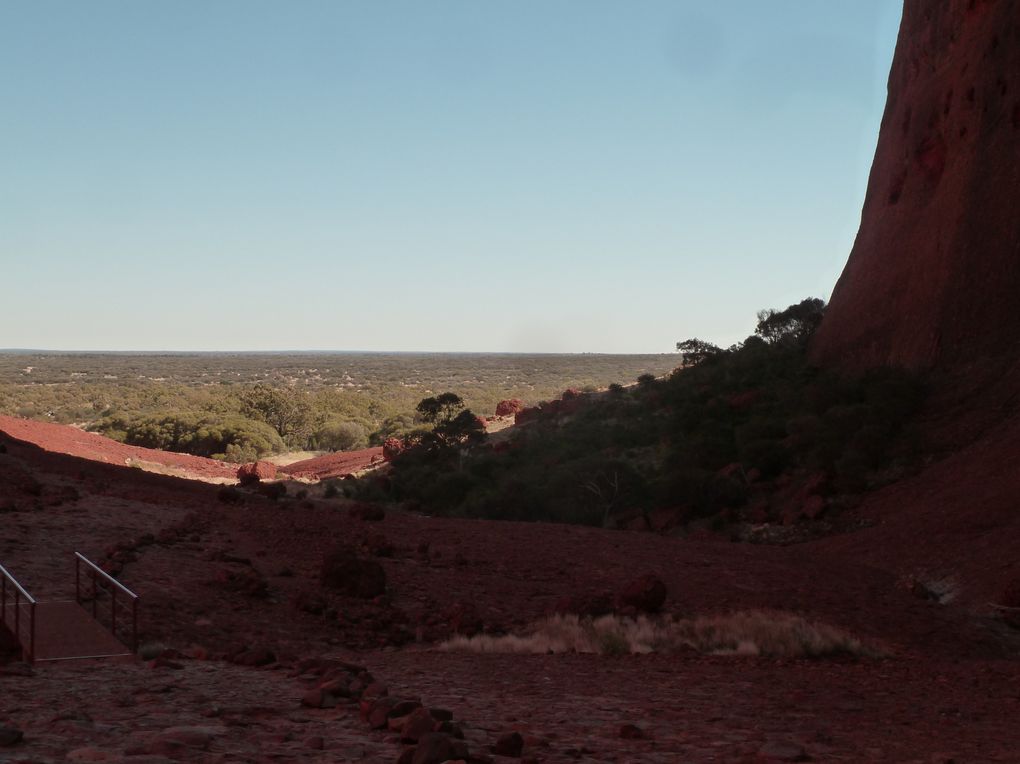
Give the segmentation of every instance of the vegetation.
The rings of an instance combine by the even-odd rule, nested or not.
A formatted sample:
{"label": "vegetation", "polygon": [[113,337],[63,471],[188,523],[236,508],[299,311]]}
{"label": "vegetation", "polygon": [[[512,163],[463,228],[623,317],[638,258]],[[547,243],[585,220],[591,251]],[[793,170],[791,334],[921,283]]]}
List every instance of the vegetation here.
{"label": "vegetation", "polygon": [[825,497],[852,495],[883,481],[910,458],[908,424],[924,393],[918,380],[903,372],[882,369],[853,379],[812,367],[806,355],[807,340],[820,321],[824,305],[819,300],[807,300],[782,311],[762,311],[756,335],[724,351],[697,339],[679,343],[684,364],[665,380],[644,374],[633,388],[614,387],[605,393],[564,395],[522,418],[526,422],[493,443],[467,442],[464,448],[428,451],[413,447],[398,456],[388,483],[368,482],[361,489],[373,498],[410,502],[436,514],[618,526],[665,510],[677,516],[679,524],[728,522],[762,515],[775,519],[804,484]]}
{"label": "vegetation", "polygon": [[686,619],[640,617],[635,620],[608,614],[594,619],[572,615],[555,615],[543,619],[522,635],[455,637],[441,646],[444,650],[495,653],[532,653],[536,654],[587,653],[609,655],[683,652],[692,649],[705,654],[722,655],[761,655],[777,658],[816,658],[833,656],[882,657],[882,652],[839,629],[788,613],[756,610]]}
{"label": "vegetation", "polygon": [[415,404],[436,390],[451,390],[475,411],[492,413],[500,400],[514,398],[536,401],[551,397],[570,386],[597,390],[609,382],[642,373],[661,374],[673,368],[673,356],[331,353],[313,354],[153,354],[0,352],[0,413],[82,426],[122,441],[244,462],[284,450],[347,450],[382,444],[387,438],[405,436],[423,426]]}

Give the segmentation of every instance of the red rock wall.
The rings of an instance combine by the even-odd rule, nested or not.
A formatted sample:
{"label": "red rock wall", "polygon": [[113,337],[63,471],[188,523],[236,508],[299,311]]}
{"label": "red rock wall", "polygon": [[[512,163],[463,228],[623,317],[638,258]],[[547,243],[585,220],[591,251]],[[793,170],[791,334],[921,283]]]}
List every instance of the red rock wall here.
{"label": "red rock wall", "polygon": [[1020,349],[1020,0],[907,0],[888,84],[888,97],[857,240],[831,298],[829,311],[811,349],[817,361],[856,369],[889,363],[914,368],[948,367],[964,356],[1016,355]]}

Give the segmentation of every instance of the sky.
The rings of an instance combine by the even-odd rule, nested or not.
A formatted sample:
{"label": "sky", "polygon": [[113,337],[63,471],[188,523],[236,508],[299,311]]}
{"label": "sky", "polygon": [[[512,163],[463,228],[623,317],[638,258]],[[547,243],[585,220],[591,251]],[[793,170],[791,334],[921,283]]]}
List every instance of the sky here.
{"label": "sky", "polygon": [[753,332],[756,310],[829,295],[853,244],[878,132],[901,9],[900,0],[613,0],[177,0],[164,2],[129,0],[0,0],[0,347],[117,350],[357,350],[659,353],[694,335],[727,346]]}

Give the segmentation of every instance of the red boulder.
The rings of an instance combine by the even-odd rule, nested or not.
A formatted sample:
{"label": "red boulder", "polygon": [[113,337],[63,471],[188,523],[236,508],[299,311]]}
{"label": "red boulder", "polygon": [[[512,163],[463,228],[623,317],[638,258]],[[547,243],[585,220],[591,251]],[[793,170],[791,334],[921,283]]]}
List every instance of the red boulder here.
{"label": "red boulder", "polygon": [[499,402],[496,407],[495,412],[496,416],[504,416],[515,415],[524,409],[525,405],[523,401],[519,399],[507,399]]}
{"label": "red boulder", "polygon": [[384,441],[383,448],[383,456],[386,461],[391,461],[405,449],[403,441],[398,438],[389,438]]}
{"label": "red boulder", "polygon": [[620,593],[618,600],[620,606],[632,608],[643,613],[654,613],[659,611],[664,603],[667,595],[667,589],[665,583],[657,576],[653,574],[646,574],[628,584]]}
{"label": "red boulder", "polygon": [[242,485],[247,485],[259,482],[263,480],[271,480],[277,477],[277,466],[267,461],[258,461],[251,463],[245,464],[238,468],[237,473],[237,477]]}

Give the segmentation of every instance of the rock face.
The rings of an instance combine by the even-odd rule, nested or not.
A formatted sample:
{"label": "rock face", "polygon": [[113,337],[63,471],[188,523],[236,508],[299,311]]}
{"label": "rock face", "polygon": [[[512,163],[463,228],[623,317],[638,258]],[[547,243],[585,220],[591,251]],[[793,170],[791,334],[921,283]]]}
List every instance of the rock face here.
{"label": "rock face", "polygon": [[1020,337],[1020,215],[1016,214],[1020,200],[1020,0],[906,0],[888,87],[888,98],[856,243],[832,296],[828,312],[812,346],[817,362],[857,369],[889,364],[917,369],[941,368],[963,359],[1015,354]]}

